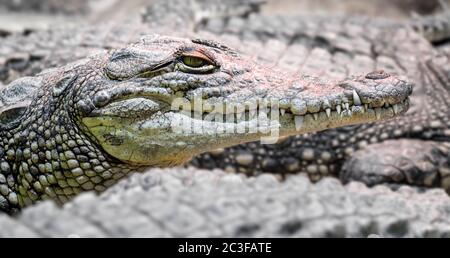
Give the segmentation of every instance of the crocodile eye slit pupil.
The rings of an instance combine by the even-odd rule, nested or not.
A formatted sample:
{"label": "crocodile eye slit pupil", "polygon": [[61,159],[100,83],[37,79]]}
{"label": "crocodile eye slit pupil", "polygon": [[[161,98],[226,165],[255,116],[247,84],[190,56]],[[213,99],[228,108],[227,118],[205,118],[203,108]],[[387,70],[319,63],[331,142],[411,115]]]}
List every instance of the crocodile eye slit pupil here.
{"label": "crocodile eye slit pupil", "polygon": [[183,57],[182,58],[182,62],[187,66],[195,68],[198,68],[205,65],[207,62],[204,60],[198,57],[189,56],[185,56]]}

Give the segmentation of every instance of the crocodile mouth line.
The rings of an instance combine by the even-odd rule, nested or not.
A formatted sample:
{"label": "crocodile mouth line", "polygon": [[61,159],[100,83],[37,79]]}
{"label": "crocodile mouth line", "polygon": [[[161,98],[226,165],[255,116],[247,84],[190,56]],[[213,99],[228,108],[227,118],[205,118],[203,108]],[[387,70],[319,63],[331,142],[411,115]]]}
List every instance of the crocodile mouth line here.
{"label": "crocodile mouth line", "polygon": [[379,120],[396,116],[401,114],[407,111],[409,107],[409,97],[405,97],[403,101],[393,104],[386,102],[380,106],[364,103],[357,97],[351,101],[327,107],[323,107],[317,112],[300,112],[288,105],[283,105],[278,102],[263,101],[264,104],[256,104],[256,101],[251,104],[217,103],[213,106],[204,103],[196,104],[183,99],[184,106],[171,105],[153,96],[136,96],[128,98],[121,98],[114,101],[91,114],[97,116],[136,117],[144,118],[158,112],[170,112],[181,113],[186,117],[196,120],[201,120],[211,122],[236,123],[250,121],[262,115],[271,119],[286,119],[290,118],[296,121],[310,118],[313,121],[339,120],[341,118],[351,118],[355,115],[373,115],[371,120]]}
{"label": "crocodile mouth line", "polygon": [[347,102],[332,108],[327,108],[314,113],[308,113],[301,115],[294,113],[290,108],[275,108],[268,106],[261,107],[259,106],[253,109],[246,109],[239,112],[234,112],[200,111],[189,109],[172,110],[194,120],[199,120],[211,122],[233,123],[246,122],[256,119],[261,115],[272,120],[277,119],[282,119],[293,120],[297,125],[299,121],[303,121],[306,119],[313,121],[329,121],[347,118],[351,118],[358,115],[362,116],[367,115],[367,119],[372,118],[372,120],[380,120],[386,118],[391,118],[404,113],[409,109],[409,98],[406,98],[402,101],[392,105],[386,102],[383,106],[375,107],[370,104],[355,105],[351,105]]}

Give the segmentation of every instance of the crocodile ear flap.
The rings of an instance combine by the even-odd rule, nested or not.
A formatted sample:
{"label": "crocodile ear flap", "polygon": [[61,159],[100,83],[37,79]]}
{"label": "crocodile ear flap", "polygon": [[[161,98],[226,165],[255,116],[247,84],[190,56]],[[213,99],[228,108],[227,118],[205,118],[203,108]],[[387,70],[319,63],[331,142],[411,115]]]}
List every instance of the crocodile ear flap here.
{"label": "crocodile ear flap", "polygon": [[40,78],[26,77],[15,81],[4,87],[0,88],[0,129],[9,129],[16,126],[20,122],[22,117],[25,113],[28,108],[35,93],[40,86],[41,82]]}
{"label": "crocodile ear flap", "polygon": [[27,109],[30,103],[28,102],[24,102],[26,103],[20,103],[18,104],[0,108],[0,125],[3,127],[8,127],[19,122],[20,122],[21,117],[23,116]]}
{"label": "crocodile ear flap", "polygon": [[69,75],[64,76],[61,80],[56,83],[53,89],[53,96],[55,97],[59,97],[70,87],[75,83],[78,77],[77,75],[67,74]]}

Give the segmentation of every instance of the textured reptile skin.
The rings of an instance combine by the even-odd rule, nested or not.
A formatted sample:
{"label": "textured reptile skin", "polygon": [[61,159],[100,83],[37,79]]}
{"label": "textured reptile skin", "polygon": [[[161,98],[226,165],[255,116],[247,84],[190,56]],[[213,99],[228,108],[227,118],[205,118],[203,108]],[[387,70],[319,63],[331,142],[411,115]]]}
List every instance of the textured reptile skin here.
{"label": "textured reptile skin", "polygon": [[[169,194],[162,188],[171,188],[167,186],[180,179],[172,180],[169,175],[167,180],[161,180],[161,187],[156,187],[155,192],[161,192],[160,197],[153,197],[147,194],[148,190],[142,190],[140,185],[146,185],[145,179],[159,173],[164,178],[168,172],[170,175],[179,173],[183,176],[175,176],[182,179],[186,172],[190,178],[182,181],[194,181],[198,178],[208,177],[211,172],[197,172],[202,175],[191,176],[197,171],[192,169],[188,171],[175,169],[171,171],[167,170],[163,173],[153,170],[143,175],[137,175],[113,188],[110,193],[99,198],[92,196],[82,197],[75,202],[77,205],[67,205],[61,210],[48,202],[44,204],[25,210],[24,214],[17,219],[3,217],[1,221],[4,234],[10,236],[27,235],[34,236],[66,236],[70,234],[101,236],[112,236],[141,235],[150,236],[154,229],[157,236],[179,235],[200,236],[245,235],[267,236],[282,235],[325,236],[329,235],[346,236],[366,236],[372,233],[387,236],[448,236],[449,225],[447,220],[448,198],[440,190],[426,190],[425,193],[420,193],[414,188],[404,187],[399,191],[393,192],[383,187],[377,187],[373,189],[368,189],[362,185],[353,183],[344,188],[333,179],[325,179],[317,184],[313,185],[306,181],[303,176],[293,176],[294,184],[298,186],[282,190],[287,183],[277,183],[273,177],[265,175],[261,178],[268,178],[275,185],[274,190],[277,194],[278,203],[287,203],[283,200],[289,200],[291,193],[293,199],[305,198],[311,194],[311,199],[303,203],[310,203],[319,210],[329,205],[334,207],[327,209],[323,217],[310,214],[317,214],[314,208],[310,210],[301,204],[290,206],[286,204],[286,214],[305,214],[317,219],[301,219],[300,223],[294,219],[292,223],[288,223],[286,227],[287,233],[278,233],[286,231],[280,229],[284,222],[290,222],[290,219],[283,220],[285,216],[277,216],[278,212],[283,215],[283,207],[272,207],[275,215],[269,218],[262,218],[264,223],[254,223],[260,225],[253,227],[252,220],[258,221],[260,214],[254,215],[245,215],[236,216],[236,220],[224,215],[213,216],[214,221],[208,216],[198,215],[199,211],[219,210],[231,213],[244,209],[244,213],[254,207],[258,212],[268,205],[263,200],[247,198],[246,194],[254,193],[250,196],[267,196],[271,198],[275,196],[274,192],[266,191],[269,187],[262,183],[262,189],[258,190],[252,189],[244,193],[244,189],[248,190],[248,186],[254,178],[235,180],[244,182],[244,184],[234,184],[237,194],[230,196],[227,191],[221,192],[210,198],[202,196],[204,188],[210,189],[212,194],[216,189],[218,184],[206,184],[203,189],[201,183],[195,186],[202,189],[196,191],[189,187],[180,187],[178,183],[174,183],[174,189],[183,189],[181,193]],[[403,25],[399,27],[396,23],[362,18],[352,18],[348,19],[338,18],[333,18],[329,24],[330,19],[325,17],[324,22],[317,21],[308,25],[308,20],[321,19],[308,17],[298,18],[267,18],[256,15],[250,17],[250,23],[245,19],[237,18],[227,19],[229,24],[239,24],[240,31],[247,30],[247,35],[242,36],[239,30],[228,32],[224,35],[211,35],[210,37],[218,38],[230,45],[239,48],[246,53],[254,53],[255,57],[262,62],[273,62],[278,59],[278,65],[282,65],[289,69],[297,69],[296,65],[301,64],[302,70],[329,76],[340,77],[347,73],[347,69],[361,73],[365,73],[365,67],[369,68],[378,67],[397,73],[409,72],[410,76],[424,80],[423,71],[417,64],[417,58],[428,57],[434,55],[434,51],[428,43],[418,35],[412,32]],[[422,171],[429,171],[431,175],[436,174],[437,168],[441,168],[443,175],[448,175],[445,169],[448,165],[448,145],[441,142],[447,140],[441,136],[448,136],[448,129],[438,127],[437,130],[424,130],[428,132],[424,140],[423,121],[427,120],[420,120],[421,122],[416,124],[418,133],[416,135],[410,132],[400,136],[390,136],[399,132],[389,130],[388,138],[393,139],[382,143],[373,144],[371,148],[366,151],[358,151],[349,158],[346,167],[353,166],[354,172],[363,166],[352,164],[361,164],[367,167],[368,163],[363,161],[375,159],[372,154],[379,154],[383,158],[387,157],[381,151],[385,151],[384,144],[391,149],[386,153],[393,153],[401,157],[405,155],[396,153],[391,147],[405,146],[406,147],[423,146],[415,152],[405,152],[407,156],[411,154],[417,165],[410,171],[417,171],[419,176]],[[336,139],[340,142],[350,142],[353,149],[353,145],[348,135],[354,134],[353,127],[346,130],[325,133],[323,137],[316,135],[309,137],[300,137],[301,145],[295,144],[291,153],[282,152],[282,156],[290,155],[302,163],[313,157],[322,157],[325,161],[330,157],[325,153],[330,150],[329,139]],[[192,221],[198,221],[198,227],[193,227],[192,233],[186,233],[176,221],[184,216],[176,214],[173,220],[162,217],[153,216],[153,211],[142,213],[139,208],[143,204],[131,200],[140,200],[144,198],[151,207],[165,208],[169,210],[187,206],[195,208],[198,202],[199,208],[191,212],[187,210],[186,214],[194,213]],[[234,153],[219,151],[212,154],[221,157],[230,155],[231,159],[222,161],[206,156],[206,162],[217,160],[210,166],[215,167],[229,164],[230,170],[237,170],[248,171],[247,167],[240,164],[253,160],[253,149],[251,155],[238,156]],[[358,207],[368,207],[367,210],[355,215],[350,207],[344,215],[332,213],[340,210],[333,206],[333,202],[338,207],[342,201],[335,202],[330,199],[334,196],[343,196],[344,199],[353,198],[351,202]],[[204,30],[216,32],[222,32],[224,22],[220,20],[216,21],[211,20],[198,27],[199,34]],[[348,23],[353,29],[349,31],[360,29],[360,33],[349,37],[335,26],[336,20],[340,23],[347,20],[352,21]],[[428,80],[445,81],[445,69],[437,69],[442,71],[428,73],[432,76]],[[117,220],[103,213],[99,206],[103,209],[109,207],[114,213],[123,208],[124,215],[117,216]],[[326,168],[314,163],[308,170],[313,171],[323,171],[328,174],[331,167]],[[225,208],[220,209],[215,208],[217,199],[224,200],[223,203],[231,203]],[[286,28],[288,36],[281,36],[274,30],[281,27]],[[129,203],[137,203],[129,206],[121,202],[129,189]],[[84,216],[72,215],[82,211],[93,213],[92,218],[88,215]],[[447,68],[445,56],[438,67]],[[294,33],[301,34],[291,43],[292,38],[288,35]],[[47,230],[50,221],[61,221],[61,223],[55,223],[53,227]],[[269,154],[261,154],[263,160],[273,153],[269,146]],[[301,20],[297,31],[291,30],[290,26],[297,27],[297,20]],[[146,228],[143,226],[151,224],[149,219],[158,226]],[[316,173],[310,173],[312,179],[321,178]],[[411,184],[424,182],[423,177],[419,177],[419,181],[415,180]],[[290,143],[297,140],[288,140],[284,146],[288,149]],[[283,151],[283,145],[273,149],[276,151]],[[415,155],[419,151],[427,150],[422,155]],[[372,49],[376,55],[377,59],[372,59]],[[415,91],[415,93],[424,94],[426,89],[422,91]],[[309,30],[305,28],[303,24],[313,27]],[[449,85],[440,83],[437,90],[442,89],[442,85]],[[371,132],[370,128],[363,128],[363,131]],[[111,220],[97,219],[102,216]],[[289,22],[276,23],[283,19]],[[326,41],[320,36],[322,32],[325,36]],[[292,168],[297,169],[294,160]],[[242,226],[248,233],[242,233]],[[324,191],[331,194],[320,195]],[[167,204],[167,200],[172,198],[172,202]],[[434,159],[429,161],[430,153]],[[271,25],[272,21],[280,26]],[[47,60],[56,60],[55,56]],[[371,137],[367,137],[367,141],[371,142]],[[363,157],[367,154],[371,154],[371,157]],[[236,177],[228,176],[233,181]],[[229,231],[221,229],[230,227]],[[386,138],[382,133],[379,137]],[[150,187],[142,186],[143,189],[147,189]],[[411,42],[416,42],[413,48]],[[32,46],[29,52],[34,52]],[[304,183],[298,183],[296,178]],[[387,160],[396,164],[394,160]],[[208,166],[207,162],[201,166]],[[411,218],[405,214],[412,214]],[[447,93],[443,92],[444,99]],[[257,145],[253,148],[262,148]],[[380,142],[378,138],[373,141]],[[428,118],[428,113],[423,116]],[[379,163],[372,167],[380,166]],[[45,213],[45,218],[40,216]],[[356,223],[355,219],[362,222]],[[234,28],[228,24],[228,28]],[[112,37],[111,41],[118,37]],[[398,142],[396,138],[402,138]],[[430,142],[428,138],[434,138]],[[244,147],[245,151],[250,147]],[[162,202],[159,198],[165,198]],[[219,188],[225,187],[220,184]],[[302,30],[306,31],[304,36]],[[26,54],[24,59],[28,60]],[[68,223],[69,219],[73,224]],[[101,47],[101,43],[96,45]],[[388,182],[392,179],[388,177]],[[133,218],[128,221],[128,217]],[[43,224],[38,224],[41,220]],[[337,164],[342,163],[338,160]],[[278,162],[281,160],[274,159]],[[433,85],[429,83],[425,85]],[[215,174],[220,172],[212,172]],[[205,200],[204,202],[198,200]]]}
{"label": "textured reptile skin", "polygon": [[136,174],[107,191],[99,198],[92,194],[82,195],[61,209],[49,201],[25,210],[21,215],[15,218],[0,215],[0,236],[5,237],[261,237],[366,237],[376,235],[383,237],[450,237],[450,200],[443,190],[430,190],[424,193],[406,186],[395,192],[383,186],[370,189],[360,183],[354,183],[344,186],[336,179],[327,178],[316,184],[312,184],[307,178],[301,175],[295,175],[281,183],[272,175],[263,175],[249,178],[237,175],[231,175],[218,171],[208,171],[192,168],[182,169],[151,170],[144,174]]}

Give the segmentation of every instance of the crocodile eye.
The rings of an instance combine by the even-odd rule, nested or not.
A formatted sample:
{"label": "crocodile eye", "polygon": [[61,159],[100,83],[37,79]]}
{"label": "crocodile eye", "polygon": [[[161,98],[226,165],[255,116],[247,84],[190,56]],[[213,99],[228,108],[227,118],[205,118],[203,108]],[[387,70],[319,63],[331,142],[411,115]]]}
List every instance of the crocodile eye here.
{"label": "crocodile eye", "polygon": [[214,71],[217,67],[215,63],[209,57],[202,53],[198,52],[187,52],[189,53],[184,53],[179,59],[178,65],[176,66],[180,71],[188,73],[198,73],[196,74],[210,73]]}
{"label": "crocodile eye", "polygon": [[191,67],[196,68],[203,66],[207,63],[206,62],[205,60],[198,57],[188,56],[184,56],[182,59],[183,63],[187,66]]}

